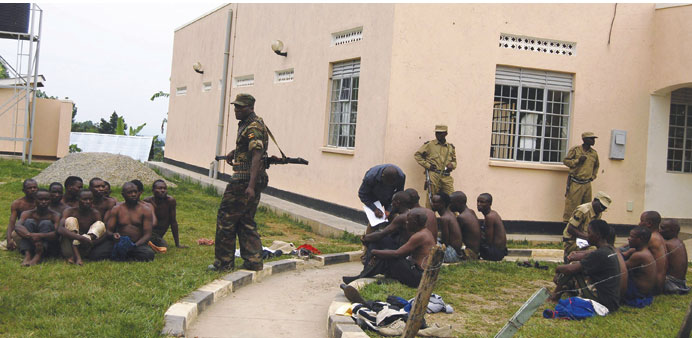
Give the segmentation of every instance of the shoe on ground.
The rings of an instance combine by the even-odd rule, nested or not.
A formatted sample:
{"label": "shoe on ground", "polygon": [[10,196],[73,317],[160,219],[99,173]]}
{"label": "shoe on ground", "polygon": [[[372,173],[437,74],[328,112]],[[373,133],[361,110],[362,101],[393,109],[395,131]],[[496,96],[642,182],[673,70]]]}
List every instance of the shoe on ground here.
{"label": "shoe on ground", "polygon": [[234,267],[232,265],[228,265],[220,267],[215,266],[217,265],[211,264],[206,268],[210,271],[229,271],[233,270]]}
{"label": "shoe on ground", "polygon": [[357,289],[352,286],[345,284],[341,284],[340,286],[343,290],[344,294],[348,300],[352,303],[359,303],[363,304],[366,302],[359,293]]}

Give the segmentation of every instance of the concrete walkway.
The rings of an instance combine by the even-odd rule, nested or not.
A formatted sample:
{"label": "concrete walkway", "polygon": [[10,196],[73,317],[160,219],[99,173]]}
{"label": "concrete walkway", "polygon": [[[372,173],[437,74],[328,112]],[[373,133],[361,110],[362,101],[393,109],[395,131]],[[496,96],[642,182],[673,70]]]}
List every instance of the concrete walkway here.
{"label": "concrete walkway", "polygon": [[243,337],[247,338],[284,337],[327,337],[327,310],[335,295],[341,292],[340,286],[342,275],[357,275],[363,267],[359,262],[351,262],[282,273],[275,275],[237,291],[220,300],[200,314],[187,331],[188,337]]}

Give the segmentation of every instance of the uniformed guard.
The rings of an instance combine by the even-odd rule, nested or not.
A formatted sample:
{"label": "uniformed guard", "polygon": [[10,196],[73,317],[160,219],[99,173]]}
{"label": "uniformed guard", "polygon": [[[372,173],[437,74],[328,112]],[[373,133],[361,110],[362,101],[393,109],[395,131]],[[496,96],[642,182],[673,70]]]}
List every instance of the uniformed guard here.
{"label": "uniformed guard", "polygon": [[[447,125],[435,125],[435,140],[428,141],[423,144],[414,155],[415,161],[426,170],[429,180],[427,188],[429,192],[429,196],[435,195],[439,192],[444,192],[449,195],[454,192],[453,183],[453,178],[449,175],[457,167],[455,149],[453,144],[445,142],[448,130]],[[430,208],[430,199],[426,197],[426,207]]]}
{"label": "uniformed guard", "polygon": [[576,243],[576,239],[579,238],[586,240],[588,235],[588,225],[592,220],[601,219],[602,212],[608,208],[612,202],[612,199],[606,193],[599,191],[591,202],[585,203],[578,206],[567,223],[563,231],[564,262],[568,263],[567,257],[570,253],[579,249]]}
{"label": "uniformed guard", "polygon": [[595,143],[595,136],[593,132],[584,132],[582,135],[583,144],[571,148],[563,160],[563,163],[570,168],[566,186],[565,201],[565,205],[563,215],[563,221],[567,222],[575,209],[579,205],[590,202],[592,197],[591,181],[596,179],[599,166],[599,159],[596,150],[592,148]]}
{"label": "uniformed guard", "polygon": [[226,160],[233,168],[233,175],[225,190],[217,215],[217,221],[215,247],[215,259],[213,264],[208,267],[212,270],[229,270],[234,268],[235,248],[235,239],[237,234],[244,269],[259,271],[263,269],[262,252],[262,245],[254,218],[261,194],[268,184],[268,178],[264,161],[268,145],[268,130],[261,118],[255,115],[254,108],[255,98],[248,94],[238,94],[233,102],[236,120],[239,120],[235,149],[228,153]]}

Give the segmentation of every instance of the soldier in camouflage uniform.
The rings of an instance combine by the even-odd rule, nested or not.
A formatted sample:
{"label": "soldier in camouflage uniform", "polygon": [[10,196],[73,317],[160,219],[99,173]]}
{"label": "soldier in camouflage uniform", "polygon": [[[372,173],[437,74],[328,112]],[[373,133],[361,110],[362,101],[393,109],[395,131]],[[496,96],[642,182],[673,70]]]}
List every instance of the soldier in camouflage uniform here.
{"label": "soldier in camouflage uniform", "polygon": [[593,132],[584,132],[582,135],[583,144],[571,148],[563,160],[563,163],[570,168],[567,181],[565,205],[563,215],[563,221],[567,222],[575,209],[582,204],[591,202],[592,191],[591,182],[596,179],[599,166],[599,159],[596,151],[593,147],[596,137]]}
{"label": "soldier in camouflage uniform", "polygon": [[579,205],[572,214],[563,231],[564,262],[569,263],[567,258],[571,252],[579,250],[575,239],[580,238],[586,240],[588,236],[588,226],[591,221],[601,219],[602,213],[612,204],[612,199],[606,193],[599,191],[596,195],[593,201]]}
{"label": "soldier in camouflage uniform", "polygon": [[[440,192],[444,192],[449,195],[454,192],[453,183],[453,179],[449,174],[457,167],[455,149],[453,144],[446,142],[446,138],[448,129],[446,125],[435,125],[435,140],[425,142],[414,155],[416,162],[424,168],[429,171],[430,181],[430,186],[427,187],[433,196]],[[426,207],[430,209],[430,200],[426,197]]]}
{"label": "soldier in camouflage uniform", "polygon": [[217,224],[215,246],[215,262],[208,268],[212,270],[229,270],[234,268],[235,240],[237,235],[240,248],[240,254],[244,261],[243,268],[258,271],[263,269],[262,252],[262,245],[254,218],[261,194],[268,182],[265,163],[263,158],[266,154],[268,145],[268,132],[263,120],[254,113],[255,98],[248,94],[238,94],[235,100],[231,103],[234,107],[236,119],[239,120],[236,142],[236,148],[229,153],[226,160],[233,168],[233,174],[230,182],[227,186],[217,214]]}

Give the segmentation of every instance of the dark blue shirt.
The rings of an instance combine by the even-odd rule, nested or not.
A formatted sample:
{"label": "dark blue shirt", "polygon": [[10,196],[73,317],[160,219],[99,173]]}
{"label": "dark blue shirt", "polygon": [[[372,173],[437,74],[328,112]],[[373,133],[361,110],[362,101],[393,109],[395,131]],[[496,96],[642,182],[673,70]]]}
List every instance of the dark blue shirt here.
{"label": "dark blue shirt", "polygon": [[[383,164],[370,168],[366,173],[358,192],[358,195],[362,203],[372,210],[376,209],[374,202],[379,200],[385,209],[389,210],[394,193],[404,190],[405,180],[405,175],[399,167],[391,164]],[[384,169],[389,166],[393,167],[398,171],[398,176],[394,185],[394,186],[385,185],[382,179],[382,176]]]}

